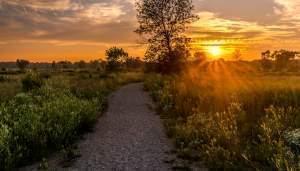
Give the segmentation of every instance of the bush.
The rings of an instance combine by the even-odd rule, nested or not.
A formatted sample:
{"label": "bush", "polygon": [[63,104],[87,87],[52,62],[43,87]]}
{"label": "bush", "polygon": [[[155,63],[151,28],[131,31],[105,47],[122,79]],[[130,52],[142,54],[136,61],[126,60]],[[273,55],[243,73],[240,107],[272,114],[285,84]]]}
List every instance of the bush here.
{"label": "bush", "polygon": [[4,82],[8,80],[7,77],[3,76],[0,75],[0,82]]}
{"label": "bush", "polygon": [[[42,80],[40,75],[36,73],[28,73],[22,81],[25,92],[18,92],[7,100],[0,103],[0,170],[10,170],[21,165],[27,164],[29,162],[41,159],[55,150],[68,149],[81,134],[92,129],[99,115],[105,108],[108,94],[119,86],[134,81],[140,81],[141,74],[134,73],[112,74],[104,79],[95,78],[85,79],[75,76],[54,76],[46,80]],[[4,90],[9,88],[3,87]]]}
{"label": "bush", "polygon": [[40,72],[40,77],[43,79],[50,79],[51,77],[51,73],[47,72],[42,72],[41,74]]}
{"label": "bush", "polygon": [[26,163],[29,160],[35,160],[44,156],[52,149],[59,149],[63,145],[69,145],[76,139],[78,134],[85,128],[91,124],[96,120],[98,107],[97,101],[90,101],[78,99],[68,91],[58,91],[48,87],[44,87],[34,94],[19,94],[13,99],[0,107],[1,118],[0,123],[0,134],[2,135],[0,138],[0,161],[0,169],[9,169],[14,166]]}
{"label": "bush", "polygon": [[29,73],[25,76],[26,77],[22,79],[22,86],[24,92],[25,90],[25,92],[40,88],[43,86],[44,82],[40,74],[33,72],[31,72]]}

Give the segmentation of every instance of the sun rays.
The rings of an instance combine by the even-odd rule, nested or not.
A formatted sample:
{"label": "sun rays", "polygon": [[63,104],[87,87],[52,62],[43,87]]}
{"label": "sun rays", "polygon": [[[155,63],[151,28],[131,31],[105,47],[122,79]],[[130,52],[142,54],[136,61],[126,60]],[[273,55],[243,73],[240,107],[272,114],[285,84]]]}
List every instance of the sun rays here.
{"label": "sun rays", "polygon": [[224,51],[221,46],[215,45],[213,46],[209,46],[207,49],[207,53],[213,58],[220,58],[220,57],[224,52]]}

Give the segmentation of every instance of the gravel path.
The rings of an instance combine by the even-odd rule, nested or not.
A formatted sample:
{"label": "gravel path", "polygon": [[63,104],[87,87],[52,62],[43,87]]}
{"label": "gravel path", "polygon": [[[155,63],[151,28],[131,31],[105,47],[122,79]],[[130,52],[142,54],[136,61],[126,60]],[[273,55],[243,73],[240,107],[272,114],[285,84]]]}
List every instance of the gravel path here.
{"label": "gravel path", "polygon": [[125,86],[111,95],[109,99],[109,106],[108,110],[99,120],[95,128],[94,132],[86,135],[84,140],[80,142],[78,146],[81,156],[70,168],[57,168],[53,169],[51,166],[53,162],[49,162],[50,170],[82,170],[86,171],[93,170],[115,170],[117,171],[122,170],[134,171],[132,170],[151,171],[162,171],[171,170],[171,166],[164,161],[168,159],[167,153],[171,151],[171,143],[166,136],[161,122],[159,116],[149,109],[149,105],[153,104],[148,94],[143,91],[143,83],[138,83]]}
{"label": "gravel path", "polygon": [[87,139],[78,146],[81,151],[82,157],[76,162],[72,168],[80,170],[168,170],[169,168],[167,164],[163,162],[166,157],[166,152],[170,151],[170,143],[165,135],[162,124],[159,117],[154,112],[150,110],[148,106],[151,102],[150,98],[143,90],[143,84],[130,84],[130,85],[123,87],[112,95],[109,100],[109,107],[107,113],[101,118],[96,126],[94,133],[87,135]]}

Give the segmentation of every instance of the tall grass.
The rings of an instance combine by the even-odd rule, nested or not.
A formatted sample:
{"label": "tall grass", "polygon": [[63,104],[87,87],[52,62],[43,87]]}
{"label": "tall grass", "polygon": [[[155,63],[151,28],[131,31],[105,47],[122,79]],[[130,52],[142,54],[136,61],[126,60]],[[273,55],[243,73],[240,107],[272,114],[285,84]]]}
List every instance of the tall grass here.
{"label": "tall grass", "polygon": [[20,79],[18,77],[9,75],[0,75],[0,103],[6,101],[10,99],[20,92],[21,92],[22,89]]}
{"label": "tall grass", "polygon": [[300,127],[300,77],[296,76],[265,75],[260,73],[252,72],[251,68],[230,65],[230,67],[224,63],[212,63],[201,69],[191,69],[182,75],[176,76],[165,76],[155,75],[146,79],[145,86],[157,102],[168,130],[168,134],[175,139],[180,156],[190,159],[197,160],[204,160],[209,168],[230,168],[238,169],[242,168],[255,169],[278,169],[282,170],[299,168],[298,154],[289,147],[284,137],[285,134]]}
{"label": "tall grass", "polygon": [[[53,75],[45,77],[37,73],[29,73],[25,76],[22,76],[24,80],[18,79],[23,85],[23,92],[16,93],[16,95],[8,98],[0,104],[0,170],[8,170],[45,157],[52,152],[72,145],[79,135],[91,129],[99,116],[105,108],[107,100],[106,99],[110,92],[122,85],[131,82],[139,81],[143,76],[138,73],[115,73],[100,77],[100,74],[86,74],[74,73],[71,75]],[[36,86],[37,80],[39,84]]]}

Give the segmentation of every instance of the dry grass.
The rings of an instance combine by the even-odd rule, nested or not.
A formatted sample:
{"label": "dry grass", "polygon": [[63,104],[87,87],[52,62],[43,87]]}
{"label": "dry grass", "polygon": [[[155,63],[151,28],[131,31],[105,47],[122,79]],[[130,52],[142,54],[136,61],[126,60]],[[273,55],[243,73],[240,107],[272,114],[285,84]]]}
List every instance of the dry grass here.
{"label": "dry grass", "polygon": [[300,77],[296,75],[276,74],[267,74],[258,72],[252,67],[243,63],[233,63],[215,62],[191,68],[183,74],[178,76],[161,76],[157,75],[148,78],[145,85],[158,103],[162,114],[165,119],[169,135],[173,137],[180,152],[181,156],[199,160],[204,160],[209,167],[228,168],[273,169],[290,169],[299,167],[297,160],[298,156],[288,147],[284,139],[284,134],[295,129],[300,128]]}

